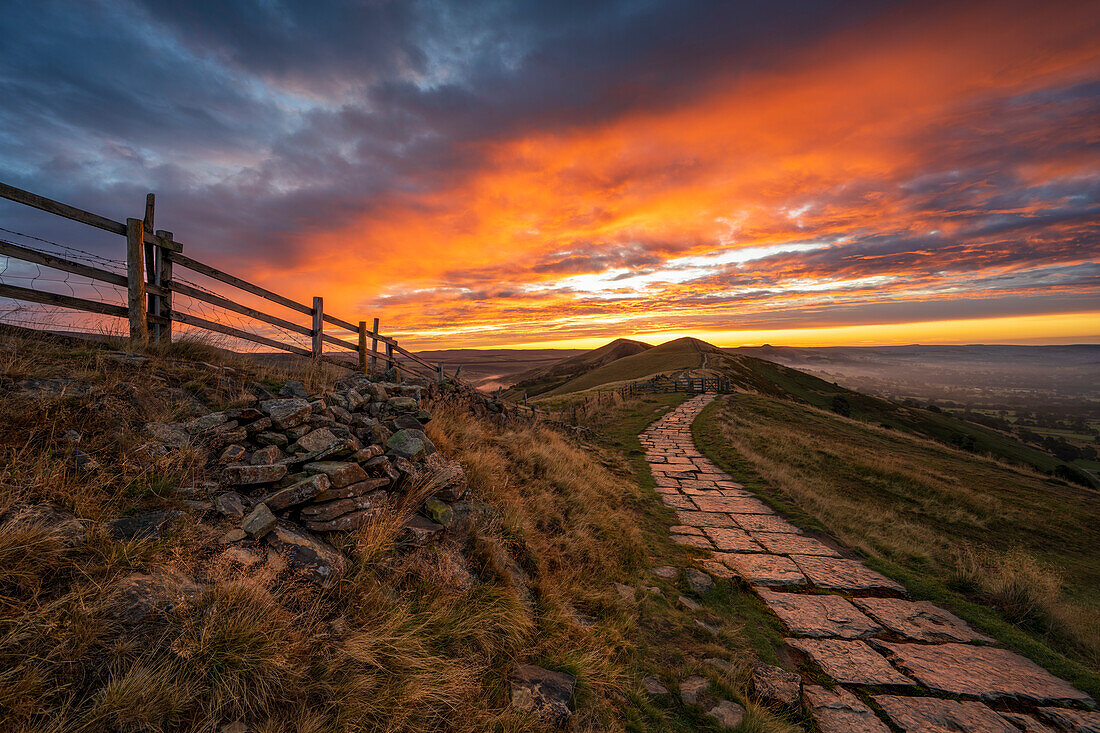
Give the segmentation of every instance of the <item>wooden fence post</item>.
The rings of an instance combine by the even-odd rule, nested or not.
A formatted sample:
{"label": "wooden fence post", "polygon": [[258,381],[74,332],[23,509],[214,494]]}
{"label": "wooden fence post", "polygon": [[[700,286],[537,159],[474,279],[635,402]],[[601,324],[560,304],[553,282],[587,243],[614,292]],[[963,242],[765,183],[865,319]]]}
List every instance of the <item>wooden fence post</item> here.
{"label": "wooden fence post", "polygon": [[[156,303],[156,315],[166,319],[166,323],[158,326],[159,330],[158,340],[168,343],[172,343],[172,294],[173,264],[167,252],[160,247],[155,247],[156,255],[156,273],[155,284],[165,290],[165,295],[158,297]],[[171,241],[174,236],[172,232],[158,229],[156,236]]]}
{"label": "wooden fence post", "polygon": [[443,366],[442,362],[437,362],[437,372],[438,380],[441,384],[444,380],[444,375]]}
{"label": "wooden fence post", "polygon": [[312,358],[319,359],[322,354],[323,346],[323,298],[319,297],[313,297],[313,304],[312,313],[313,319],[311,332],[312,338]]}
{"label": "wooden fence post", "polygon": [[366,339],[366,321],[358,321],[358,352],[359,370],[365,373],[367,372]]}
{"label": "wooden fence post", "polygon": [[373,323],[373,332],[371,348],[370,371],[372,373],[376,371],[377,361],[377,348],[379,328],[380,323],[379,318],[374,318]]}
{"label": "wooden fence post", "polygon": [[386,342],[385,356],[386,360],[386,365],[387,371],[393,369],[395,365],[393,355],[393,344],[390,342]]}
{"label": "wooden fence post", "polygon": [[[147,282],[156,284],[157,264],[157,259],[159,248],[150,243],[145,243],[143,238],[144,260]],[[147,193],[145,211],[143,219],[143,230],[145,234],[153,234],[155,213],[155,193]],[[155,315],[158,310],[158,296],[150,293],[147,297],[147,315]],[[161,330],[159,324],[154,323],[152,327],[153,341],[159,342],[161,337]]]}
{"label": "wooden fence post", "polygon": [[143,248],[144,232],[142,219],[127,218],[127,265],[128,287],[128,309],[131,341],[140,345],[147,343],[148,336],[146,308],[145,275],[143,260]]}

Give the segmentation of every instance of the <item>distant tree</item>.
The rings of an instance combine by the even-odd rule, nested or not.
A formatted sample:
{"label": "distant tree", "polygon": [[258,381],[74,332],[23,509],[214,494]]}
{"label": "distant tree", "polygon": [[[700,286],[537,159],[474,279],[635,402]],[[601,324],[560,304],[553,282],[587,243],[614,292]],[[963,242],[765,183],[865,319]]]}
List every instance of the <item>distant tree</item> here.
{"label": "distant tree", "polygon": [[846,417],[849,417],[851,413],[851,406],[847,399],[842,395],[838,394],[833,396],[831,406],[833,412]]}

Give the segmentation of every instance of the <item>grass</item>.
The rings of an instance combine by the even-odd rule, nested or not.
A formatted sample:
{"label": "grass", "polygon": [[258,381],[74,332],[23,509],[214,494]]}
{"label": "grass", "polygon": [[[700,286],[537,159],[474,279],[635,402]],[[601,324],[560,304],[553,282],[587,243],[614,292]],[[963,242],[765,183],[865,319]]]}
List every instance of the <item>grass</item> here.
{"label": "grass", "polygon": [[1043,475],[987,457],[953,449],[923,438],[845,418],[807,405],[755,395],[740,395],[710,404],[694,426],[697,446],[715,461],[802,526],[823,531],[867,557],[870,565],[905,583],[913,594],[941,604],[1095,696],[1100,690],[1100,559],[1095,542],[1095,527],[1100,525],[1100,505],[1093,490],[1054,481]]}
{"label": "grass", "polygon": [[[113,361],[105,346],[15,335],[0,342],[0,375],[7,379],[72,379],[81,386],[76,392],[8,395],[0,411],[0,729],[59,732],[216,730],[232,722],[267,731],[539,730],[539,724],[509,708],[508,673],[521,660],[577,676],[572,730],[715,730],[700,710],[649,699],[638,687],[641,675],[656,673],[670,686],[690,672],[706,673],[721,692],[749,708],[745,732],[780,733],[791,726],[744,697],[746,668],[759,649],[775,649],[779,632],[746,592],[724,584],[701,599],[706,617],[722,622],[721,636],[711,637],[674,600],[687,587],[647,574],[655,564],[688,565],[692,554],[666,538],[670,514],[640,477],[635,434],[677,398],[619,405],[601,417],[609,442],[584,446],[538,425],[479,419],[462,403],[438,403],[428,430],[440,449],[461,461],[469,477],[473,516],[471,531],[420,549],[400,543],[400,530],[416,498],[390,509],[365,528],[335,539],[350,562],[345,576],[329,591],[296,581],[258,548],[224,547],[217,540],[233,523],[192,511],[176,489],[204,476],[195,455],[158,459],[141,452],[144,422],[185,418],[194,399],[212,408],[240,400],[252,385],[294,377],[320,388],[332,374],[279,371],[193,344],[148,352],[149,362],[137,367]],[[105,533],[104,522],[137,509],[179,509],[187,515],[159,539],[118,543]],[[13,510],[45,502],[77,516],[88,531],[80,542],[34,519],[13,520]],[[162,601],[137,616],[126,592],[136,583],[151,583]],[[78,471],[65,431],[81,431],[79,449],[97,458],[98,468]],[[660,597],[641,590],[636,604],[619,599],[612,581],[659,587]],[[707,665],[707,657],[722,657],[733,664],[728,672]]]}

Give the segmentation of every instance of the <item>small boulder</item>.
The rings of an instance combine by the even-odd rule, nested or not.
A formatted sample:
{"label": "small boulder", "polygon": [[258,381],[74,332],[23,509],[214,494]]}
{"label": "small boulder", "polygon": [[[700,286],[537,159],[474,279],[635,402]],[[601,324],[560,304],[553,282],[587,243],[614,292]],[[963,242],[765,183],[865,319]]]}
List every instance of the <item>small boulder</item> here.
{"label": "small boulder", "polygon": [[179,425],[152,422],[145,425],[145,431],[151,436],[153,440],[162,445],[172,448],[184,448],[190,443],[190,434]]}
{"label": "small boulder", "polygon": [[677,568],[669,566],[659,566],[651,569],[651,572],[655,575],[663,579],[674,580],[678,579],[680,572]]}
{"label": "small boulder", "polygon": [[419,409],[417,402],[414,398],[405,396],[397,396],[387,400],[387,406],[395,412],[415,412]]}
{"label": "small boulder", "polygon": [[684,571],[685,578],[692,591],[699,595],[704,595],[714,587],[714,581],[709,575],[695,568],[686,568]]}
{"label": "small boulder", "polygon": [[259,449],[254,452],[251,458],[252,465],[271,465],[280,461],[284,456],[278,445],[269,444],[264,447]]}
{"label": "small boulder", "polygon": [[370,478],[341,488],[329,488],[314,498],[314,502],[324,502],[366,495],[387,487],[390,483],[389,478]]}
{"label": "small boulder", "polygon": [[164,617],[172,615],[188,604],[198,600],[203,592],[203,588],[184,575],[175,573],[158,573],[154,575],[134,574],[122,579],[112,588],[107,597],[103,615],[110,624],[127,629],[132,629],[147,623],[163,623]]}
{"label": "small boulder", "polygon": [[710,687],[710,683],[706,678],[696,675],[687,678],[679,684],[679,690],[681,699],[685,705],[695,705],[699,704],[701,695],[707,691]]}
{"label": "small boulder", "polygon": [[214,502],[215,509],[220,513],[225,516],[237,519],[242,519],[248,511],[246,500],[238,492],[230,491],[219,495]]}
{"label": "small boulder", "polygon": [[271,511],[279,512],[305,503],[313,499],[319,494],[329,488],[330,484],[329,478],[324,474],[318,473],[307,477],[285,488],[280,489],[266,496],[263,501]]}
{"label": "small boulder", "polygon": [[277,519],[267,506],[263,503],[259,503],[253,509],[242,521],[240,527],[248,536],[254,539],[262,538],[274,529],[277,523]]}
{"label": "small boulder", "polygon": [[154,511],[118,519],[109,523],[107,529],[110,536],[115,540],[124,541],[159,537],[163,530],[172,519],[181,516],[181,511]]}
{"label": "small boulder", "polygon": [[430,487],[433,494],[445,501],[452,502],[461,499],[467,491],[467,478],[461,464],[457,461],[445,458],[440,453],[434,453],[426,457],[419,473]]}
{"label": "small boulder", "polygon": [[685,596],[682,595],[677,598],[679,604],[686,610],[694,612],[700,610],[701,606],[693,600]]}
{"label": "small boulder", "polygon": [[394,433],[386,442],[386,448],[390,452],[406,459],[415,460],[427,454],[434,453],[436,449],[423,431],[419,429],[401,429]]}
{"label": "small boulder", "polygon": [[245,539],[249,535],[242,529],[238,527],[228,530],[219,540],[219,544],[231,544],[239,542]]}
{"label": "small boulder", "polygon": [[311,581],[324,588],[330,588],[337,582],[345,570],[346,562],[342,554],[326,543],[288,525],[280,523],[265,537],[265,541],[271,549],[285,557],[289,565],[301,573]]}
{"label": "small boulder", "polygon": [[305,464],[303,469],[310,474],[326,474],[333,488],[341,488],[365,480],[367,476],[364,470],[358,464],[350,462],[319,461]]}
{"label": "small boulder", "polygon": [[193,435],[204,433],[214,429],[227,422],[228,418],[225,412],[217,412],[196,418],[183,424],[183,429]]}
{"label": "small boulder", "polygon": [[629,585],[616,582],[613,585],[614,589],[622,600],[628,602],[633,602],[635,599],[635,588]]}
{"label": "small boulder", "polygon": [[427,544],[444,531],[444,527],[419,515],[414,515],[407,520],[403,535],[403,539],[416,546],[421,546]]}
{"label": "small boulder", "polygon": [[728,729],[733,729],[741,725],[745,717],[746,712],[743,707],[729,700],[721,700],[719,703],[707,711],[707,716],[714,719],[721,726]]}
{"label": "small boulder", "polygon": [[642,679],[642,684],[645,692],[651,696],[660,697],[665,697],[670,694],[669,690],[663,685],[657,677],[653,676],[648,676]]}
{"label": "small boulder", "polygon": [[782,705],[797,709],[801,699],[801,676],[795,673],[773,665],[757,662],[753,667],[751,677],[752,686],[755,697],[763,703]]}
{"label": "small boulder", "polygon": [[321,450],[328,447],[337,442],[338,438],[329,430],[325,428],[318,428],[305,435],[297,441],[296,446],[300,450],[297,452],[313,452]]}
{"label": "small boulder", "polygon": [[246,453],[244,446],[237,444],[231,444],[223,451],[219,457],[219,463],[234,463],[243,459]]}
{"label": "small boulder", "polygon": [[511,677],[511,705],[520,711],[533,714],[545,724],[563,726],[572,714],[569,706],[576,680],[573,676],[564,673],[551,671],[534,665],[521,664],[517,666]]}
{"label": "small boulder", "polygon": [[438,499],[433,497],[426,500],[424,506],[427,516],[437,523],[445,527],[450,525],[454,519],[454,513],[449,505]]}
{"label": "small boulder", "polygon": [[263,413],[272,420],[274,427],[279,430],[286,430],[300,425],[308,419],[311,413],[310,404],[303,398],[295,398],[267,400],[260,403],[260,408]]}
{"label": "small boulder", "polygon": [[222,483],[226,485],[257,485],[275,482],[287,475],[287,466],[283,464],[263,465],[232,464],[223,468],[221,476]]}
{"label": "small boulder", "polygon": [[[388,502],[389,495],[385,491],[379,490],[366,495],[357,496],[320,503],[314,503],[301,509],[300,515],[304,521],[315,521],[326,522],[354,511],[367,510],[380,511]],[[322,475],[314,478],[324,478]]]}
{"label": "small boulder", "polygon": [[304,399],[308,398],[308,392],[301,382],[294,380],[288,380],[279,391],[279,396],[286,398],[297,398]]}

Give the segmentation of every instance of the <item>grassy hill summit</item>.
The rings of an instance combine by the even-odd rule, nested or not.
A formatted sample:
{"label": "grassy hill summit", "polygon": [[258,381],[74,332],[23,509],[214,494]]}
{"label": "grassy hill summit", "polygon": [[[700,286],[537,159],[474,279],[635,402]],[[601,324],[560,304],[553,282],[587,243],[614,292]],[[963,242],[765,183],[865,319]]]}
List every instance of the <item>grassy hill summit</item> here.
{"label": "grassy hill summit", "polygon": [[629,339],[619,338],[599,348],[570,357],[545,367],[540,367],[518,375],[517,380],[508,390],[507,395],[521,396],[525,393],[532,396],[551,391],[577,377],[607,364],[635,355],[643,353],[654,348],[649,344]]}

